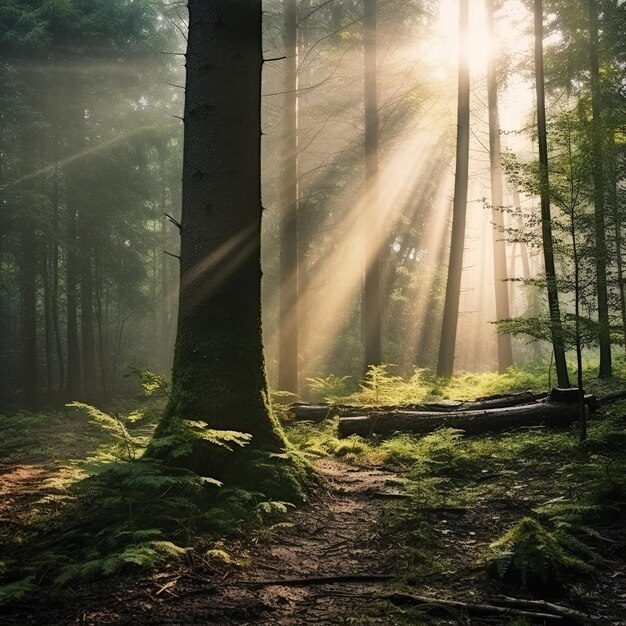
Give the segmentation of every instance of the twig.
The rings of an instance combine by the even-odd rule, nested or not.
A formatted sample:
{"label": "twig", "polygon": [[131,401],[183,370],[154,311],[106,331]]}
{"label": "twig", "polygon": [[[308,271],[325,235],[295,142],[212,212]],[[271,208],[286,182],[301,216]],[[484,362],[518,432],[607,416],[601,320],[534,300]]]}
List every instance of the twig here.
{"label": "twig", "polygon": [[516,608],[533,609],[537,609],[557,614],[569,619],[578,624],[585,624],[598,623],[591,617],[573,609],[545,601],[541,600],[530,600],[514,598],[505,596],[492,598],[493,602],[499,605],[507,606]]}
{"label": "twig", "polygon": [[451,609],[456,610],[469,616],[480,616],[497,615],[527,617],[534,619],[542,619],[549,622],[562,622],[566,619],[564,616],[551,613],[540,612],[485,604],[477,604],[458,601],[446,600],[395,592],[388,594],[369,594],[372,599],[388,601],[397,606],[427,606],[435,610],[447,610]]}

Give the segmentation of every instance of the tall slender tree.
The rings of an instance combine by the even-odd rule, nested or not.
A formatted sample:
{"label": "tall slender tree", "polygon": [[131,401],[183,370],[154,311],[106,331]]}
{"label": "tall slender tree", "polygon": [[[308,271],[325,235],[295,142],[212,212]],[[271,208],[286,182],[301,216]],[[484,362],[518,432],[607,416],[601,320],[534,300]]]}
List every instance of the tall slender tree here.
{"label": "tall slender tree", "polygon": [[364,141],[365,155],[365,174],[364,277],[361,311],[365,369],[372,365],[379,365],[382,361],[382,302],[381,285],[382,281],[381,238],[381,220],[379,202],[379,160],[378,156],[379,144],[378,84],[377,57],[377,0],[363,0],[364,97],[365,125]]}
{"label": "tall slender tree", "polygon": [[[261,47],[262,8],[260,0],[232,0],[226,3],[210,3],[203,0],[189,0],[189,28],[187,49],[180,272],[179,316],[172,379],[171,399],[158,434],[166,432],[181,419],[203,420],[212,428],[242,431],[252,435],[251,445],[259,449],[276,450],[284,446],[283,438],[269,408],[261,330],[260,288],[261,284],[260,249],[261,205],[260,168],[260,111],[262,58]],[[207,471],[206,458],[199,454],[188,461],[194,470]]]}
{"label": "tall slender tree", "polygon": [[443,320],[437,367],[437,375],[445,377],[453,376],[454,364],[463,258],[464,254],[469,165],[470,99],[470,71],[468,49],[469,21],[469,0],[460,0],[459,11],[459,28],[460,36],[458,80],[458,99],[455,184],[451,243]]}
{"label": "tall slender tree", "polygon": [[606,144],[602,119],[603,111],[599,63],[598,20],[598,10],[595,0],[587,0],[589,23],[589,60],[590,64],[592,119],[592,147],[593,151],[592,168],[594,212],[594,224],[596,251],[596,271],[600,358],[599,377],[610,377],[612,373],[612,366],[607,274],[605,207],[604,155]]}
{"label": "tall slender tree", "polygon": [[299,389],[298,360],[298,315],[299,279],[298,264],[299,260],[298,247],[298,134],[297,130],[298,84],[298,8],[296,0],[283,0],[283,53],[285,57],[283,69],[283,97],[281,157],[281,180],[280,259],[279,343],[279,358],[278,385],[280,390],[298,394]]}
{"label": "tall slender tree", "polygon": [[[493,230],[494,273],[496,312],[496,319],[500,321],[510,319],[509,301],[508,276],[506,254],[506,243],[504,234],[503,193],[503,182],[499,117],[498,94],[497,59],[495,47],[489,54],[487,82],[488,97],[489,141],[491,195]],[[501,373],[513,364],[512,340],[510,334],[499,333],[497,338],[498,360],[498,368]],[[495,0],[486,0],[486,12],[488,31],[490,40],[495,42]]]}
{"label": "tall slender tree", "polygon": [[534,46],[538,136],[540,173],[540,186],[542,238],[552,339],[558,383],[561,387],[569,387],[569,378],[566,362],[563,331],[561,319],[556,276],[550,202],[550,187],[549,176],[544,75],[543,44],[543,0],[535,0],[534,7],[534,31],[535,41]]}

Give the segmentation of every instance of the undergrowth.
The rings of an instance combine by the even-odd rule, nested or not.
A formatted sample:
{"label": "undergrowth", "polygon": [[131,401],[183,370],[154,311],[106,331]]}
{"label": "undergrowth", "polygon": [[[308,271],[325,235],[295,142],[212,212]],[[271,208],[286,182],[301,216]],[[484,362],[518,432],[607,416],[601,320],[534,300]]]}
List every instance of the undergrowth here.
{"label": "undergrowth", "polygon": [[385,465],[396,470],[405,480],[404,489],[409,498],[387,506],[386,525],[403,539],[398,550],[398,559],[407,579],[463,568],[483,568],[502,584],[530,587],[542,594],[561,588],[573,581],[607,567],[608,550],[618,549],[620,541],[608,541],[604,534],[623,530],[626,504],[626,402],[606,407],[590,421],[588,441],[581,445],[576,430],[554,430],[538,427],[491,435],[467,437],[459,430],[442,429],[421,437],[401,433],[387,439],[374,437],[338,439],[334,420],[319,425],[294,423],[286,432],[294,445],[308,454],[337,456],[362,464]]}
{"label": "undergrowth", "polygon": [[[275,454],[246,449],[251,437],[245,433],[211,430],[202,422],[180,421],[180,427],[171,433],[168,440],[156,442],[184,455],[197,438],[216,449],[232,454],[234,449],[244,450],[237,480],[224,484],[210,476],[200,476],[185,469],[167,466],[157,459],[143,457],[161,411],[159,406],[144,406],[125,413],[108,411],[78,402],[69,404],[64,415],[36,416],[22,414],[0,420],[0,428],[9,434],[8,443],[15,442],[15,458],[38,460],[49,472],[54,469],[54,449],[57,443],[62,447],[70,426],[78,433],[85,429],[89,434],[75,450],[64,449],[68,453],[63,466],[52,472],[46,488],[17,525],[19,532],[3,536],[5,540],[0,556],[0,605],[22,600],[47,588],[56,592],[73,585],[97,580],[132,569],[151,569],[180,559],[190,551],[202,554],[214,562],[219,552],[221,565],[229,563],[228,541],[253,529],[281,521],[296,504],[306,499],[311,480],[308,466],[303,456],[294,449]],[[29,426],[28,439],[48,445],[47,455],[28,455],[23,427]],[[145,382],[159,390],[164,383],[149,376]]]}
{"label": "undergrowth", "polygon": [[[556,384],[556,380],[550,373],[551,364],[542,362],[525,368],[510,367],[504,374],[486,372],[482,373],[460,373],[449,379],[439,378],[430,370],[417,367],[409,377],[403,377],[395,373],[395,366],[390,364],[370,366],[363,380],[356,382],[348,376],[339,377],[334,374],[307,379],[310,391],[316,401],[335,404],[388,405],[417,404],[429,401],[446,400],[466,401],[489,396],[519,392],[527,390],[546,391]],[[597,361],[589,359],[584,362],[584,378],[587,391],[600,394],[622,388],[626,379],[626,360],[616,357],[613,379],[597,379]]]}

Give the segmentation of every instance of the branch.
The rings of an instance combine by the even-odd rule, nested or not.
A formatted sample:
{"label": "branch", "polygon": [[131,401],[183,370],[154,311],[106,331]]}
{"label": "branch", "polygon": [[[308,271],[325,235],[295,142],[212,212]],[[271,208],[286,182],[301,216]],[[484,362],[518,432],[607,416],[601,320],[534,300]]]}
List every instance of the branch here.
{"label": "branch", "polygon": [[169,214],[168,213],[164,213],[164,214],[172,224],[176,226],[179,230],[183,230],[182,229],[181,223],[174,218]]}

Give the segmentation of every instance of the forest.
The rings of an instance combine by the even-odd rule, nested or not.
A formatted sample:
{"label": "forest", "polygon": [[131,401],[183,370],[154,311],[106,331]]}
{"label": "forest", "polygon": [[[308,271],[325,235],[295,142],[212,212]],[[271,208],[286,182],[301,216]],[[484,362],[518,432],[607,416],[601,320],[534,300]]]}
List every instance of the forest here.
{"label": "forest", "polygon": [[626,625],[626,127],[626,2],[619,0],[0,0],[0,621],[4,624],[410,625]]}

